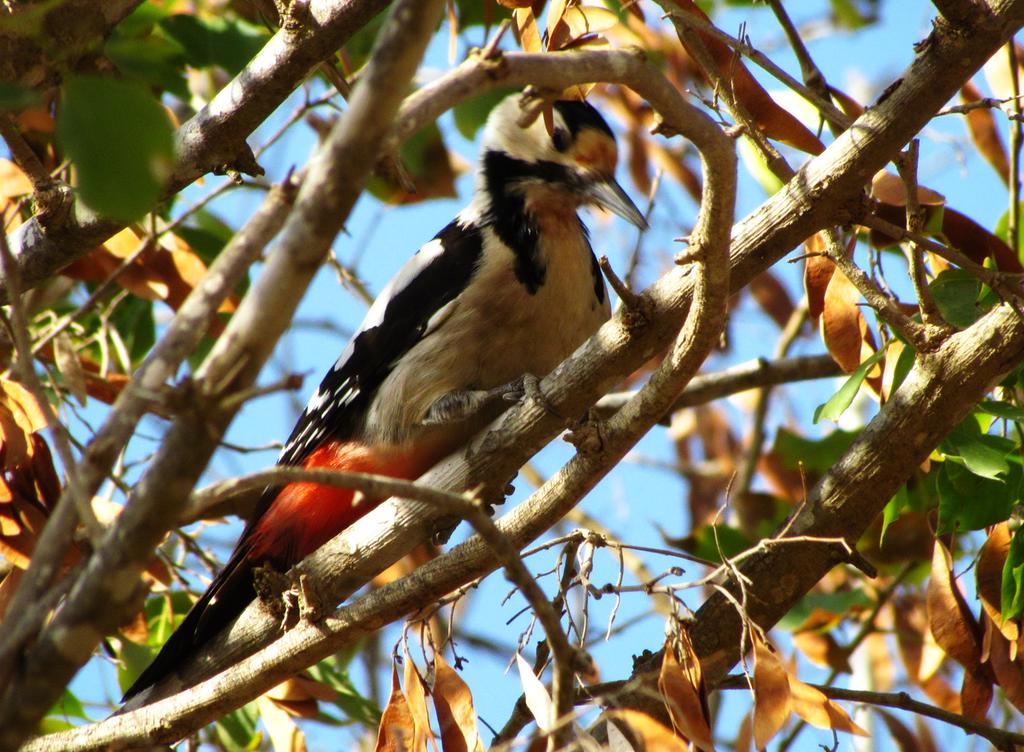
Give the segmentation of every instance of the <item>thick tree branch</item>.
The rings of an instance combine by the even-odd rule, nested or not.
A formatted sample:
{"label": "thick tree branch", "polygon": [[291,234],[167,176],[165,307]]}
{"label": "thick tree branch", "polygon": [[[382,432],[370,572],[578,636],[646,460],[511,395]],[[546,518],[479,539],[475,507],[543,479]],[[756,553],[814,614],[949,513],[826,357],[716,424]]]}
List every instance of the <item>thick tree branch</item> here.
{"label": "thick tree branch", "polygon": [[378,38],[370,60],[353,92],[349,107],[314,156],[293,210],[264,272],[249,292],[196,378],[196,410],[175,421],[146,472],[131,493],[128,504],[72,588],[65,604],[29,649],[20,656],[18,670],[0,700],[0,748],[12,748],[30,734],[73,675],[89,657],[103,635],[125,622],[136,610],[145,591],[138,576],[144,563],[178,515],[238,406],[223,407],[222,398],[253,383],[281,333],[286,329],[294,310],[363,187],[401,103],[402,96],[417,67],[442,11],[443,0],[407,0],[398,4]]}
{"label": "thick tree branch", "polygon": [[[287,97],[319,63],[331,55],[387,6],[389,0],[312,0],[308,5],[307,23],[298,29],[278,31],[248,65],[198,113],[180,127],[176,134],[176,169],[165,187],[165,196],[173,195],[205,173],[236,163],[242,154],[253,160],[245,140]],[[122,224],[98,216],[76,201],[61,221],[42,221],[36,216],[18,228],[9,238],[10,246],[19,263],[24,288],[29,289],[53,276],[61,269],[123,228]],[[139,3],[120,1],[110,6],[130,6]],[[88,4],[106,7],[107,3],[93,3]]]}

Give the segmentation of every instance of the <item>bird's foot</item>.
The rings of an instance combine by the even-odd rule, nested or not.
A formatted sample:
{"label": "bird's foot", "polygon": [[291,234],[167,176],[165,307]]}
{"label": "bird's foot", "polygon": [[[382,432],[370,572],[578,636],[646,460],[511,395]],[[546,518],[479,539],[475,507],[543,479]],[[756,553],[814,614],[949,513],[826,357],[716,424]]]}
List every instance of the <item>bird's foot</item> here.
{"label": "bird's foot", "polygon": [[487,390],[466,390],[454,391],[444,395],[433,403],[421,424],[426,426],[447,424],[462,421],[472,417],[484,410],[491,408],[497,403],[514,403],[526,400],[534,402],[551,415],[564,420],[543,393],[538,377],[530,373],[526,373],[506,384]]}
{"label": "bird's foot", "polygon": [[301,614],[299,596],[289,575],[279,572],[269,566],[258,567],[253,571],[254,587],[261,602],[274,617],[279,620],[281,631],[285,631],[296,622],[296,614]]}
{"label": "bird's foot", "polygon": [[308,577],[305,573],[299,573],[297,580],[298,601],[300,618],[309,622],[316,622],[326,613],[325,602]]}
{"label": "bird's foot", "polygon": [[596,413],[592,410],[565,433],[564,440],[573,445],[579,454],[595,454],[603,450],[604,445],[603,422],[597,418]]}

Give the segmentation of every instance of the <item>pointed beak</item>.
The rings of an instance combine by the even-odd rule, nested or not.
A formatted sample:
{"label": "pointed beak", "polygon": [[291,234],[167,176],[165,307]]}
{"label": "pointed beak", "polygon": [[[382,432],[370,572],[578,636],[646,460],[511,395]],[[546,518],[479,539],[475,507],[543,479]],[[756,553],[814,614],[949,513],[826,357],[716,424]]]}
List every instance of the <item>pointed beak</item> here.
{"label": "pointed beak", "polygon": [[643,215],[619,184],[611,177],[597,180],[587,186],[585,193],[592,202],[614,213],[642,230],[647,229],[648,224]]}

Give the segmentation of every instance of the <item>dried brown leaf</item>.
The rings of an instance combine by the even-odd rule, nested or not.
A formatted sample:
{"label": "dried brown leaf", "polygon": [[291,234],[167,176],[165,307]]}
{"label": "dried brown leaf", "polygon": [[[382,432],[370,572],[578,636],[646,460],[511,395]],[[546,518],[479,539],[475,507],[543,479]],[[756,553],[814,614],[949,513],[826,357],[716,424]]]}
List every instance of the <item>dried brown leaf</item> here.
{"label": "dried brown leaf", "polygon": [[643,745],[644,752],[688,752],[689,746],[669,729],[650,716],[639,711],[628,709],[616,709],[606,712],[605,716],[610,726],[614,725],[632,733]]}
{"label": "dried brown leaf", "polygon": [[751,282],[749,288],[753,298],[758,304],[780,328],[784,327],[789,320],[795,307],[787,289],[769,269],[757,275]]}
{"label": "dried brown leaf", "polygon": [[[972,141],[986,161],[993,167],[1005,185],[1009,184],[1010,169],[1007,151],[992,111],[988,108],[977,108],[965,113],[966,122]],[[973,82],[967,81],[960,90],[961,101],[968,103],[977,102],[983,99],[982,93]]]}
{"label": "dried brown leaf", "polygon": [[529,3],[523,6],[517,6],[513,12],[513,27],[520,45],[525,52],[543,52],[542,42],[536,19]]}
{"label": "dried brown leaf", "polygon": [[469,688],[459,675],[444,661],[439,653],[434,656],[435,670],[435,679],[432,693],[444,752],[482,752],[484,748],[477,729],[477,717]]}
{"label": "dried brown leaf", "polygon": [[825,696],[820,690],[807,684],[790,674],[789,679],[792,696],[792,710],[809,724],[819,728],[831,729],[861,736],[868,736],[867,732],[855,723],[851,719],[844,709]]}
{"label": "dried brown leaf", "polygon": [[804,274],[804,288],[807,296],[809,316],[816,321],[824,311],[825,294],[836,267],[832,261],[823,255],[825,248],[825,240],[821,233],[816,233],[805,241],[805,250],[808,255],[805,259]]}
{"label": "dried brown leaf", "polygon": [[412,744],[415,737],[415,721],[406,698],[400,687],[397,662],[392,667],[392,684],[390,697],[381,717],[375,752],[421,752]]}
{"label": "dried brown leaf", "polygon": [[1016,643],[1011,643],[1005,638],[1004,634],[986,613],[984,620],[989,640],[989,662],[996,680],[1008,701],[1016,707],[1019,711],[1024,712],[1024,662],[1019,654],[1013,657],[1011,651],[1016,652]]}
{"label": "dried brown leaf", "polygon": [[788,673],[779,656],[771,646],[758,638],[754,641],[754,718],[753,722],[755,749],[763,749],[784,725],[790,715],[792,707]]}
{"label": "dried brown leaf", "polygon": [[934,547],[931,573],[926,592],[926,600],[929,628],[937,644],[951,657],[969,672],[976,671],[980,668],[981,639],[980,629],[964,597],[952,576],[952,559],[944,544],[937,539]]}
{"label": "dried brown leaf", "polygon": [[403,680],[407,702],[414,721],[414,750],[425,750],[427,741],[436,752],[437,744],[430,729],[425,687],[421,677],[412,659],[406,650],[404,657],[404,669]]}
{"label": "dried brown leaf", "polygon": [[676,731],[705,752],[713,752],[714,747],[710,726],[710,717],[707,705],[706,690],[699,661],[694,651],[686,627],[681,624],[674,639],[669,638],[665,644],[658,685],[662,698]]}
{"label": "dried brown leaf", "polygon": [[[811,154],[819,154],[825,149],[820,140],[787,110],[775,102],[749,71],[736,53],[717,39],[702,32],[697,32],[717,68],[717,74],[729,83],[737,98],[741,102],[765,135]],[[680,12],[691,14],[710,24],[710,18],[691,0],[675,0]]]}
{"label": "dried brown leaf", "polygon": [[1007,641],[1014,644],[1020,636],[1019,622],[1013,619],[1003,622],[1001,612],[1001,595],[1003,567],[1008,554],[1011,536],[1007,522],[1003,522],[991,527],[987,540],[981,549],[975,569],[977,593],[981,602],[983,610],[993,624],[1000,630]]}

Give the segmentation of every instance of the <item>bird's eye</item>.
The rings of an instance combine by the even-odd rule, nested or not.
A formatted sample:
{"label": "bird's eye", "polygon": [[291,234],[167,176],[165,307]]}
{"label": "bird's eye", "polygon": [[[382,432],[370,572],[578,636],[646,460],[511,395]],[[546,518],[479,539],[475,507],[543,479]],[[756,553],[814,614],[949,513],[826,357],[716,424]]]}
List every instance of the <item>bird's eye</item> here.
{"label": "bird's eye", "polygon": [[560,152],[564,152],[570,147],[570,135],[565,129],[556,127],[552,134],[552,142],[556,150]]}

